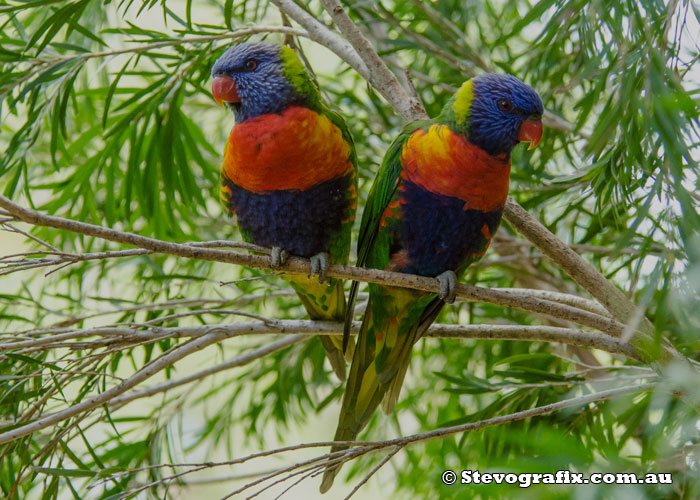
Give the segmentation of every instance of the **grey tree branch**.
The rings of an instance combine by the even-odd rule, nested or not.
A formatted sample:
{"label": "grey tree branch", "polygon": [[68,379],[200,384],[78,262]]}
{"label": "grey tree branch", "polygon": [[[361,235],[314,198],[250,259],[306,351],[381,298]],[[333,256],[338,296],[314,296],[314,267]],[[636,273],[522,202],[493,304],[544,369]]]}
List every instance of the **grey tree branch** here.
{"label": "grey tree branch", "polygon": [[230,299],[210,299],[206,298],[194,299],[178,299],[167,301],[154,303],[134,304],[124,307],[81,315],[63,320],[49,327],[52,330],[44,329],[34,329],[29,332],[23,333],[34,335],[51,331],[56,331],[55,328],[65,328],[82,321],[102,316],[142,311],[150,311],[209,305],[213,305],[224,306],[234,304],[241,306],[248,304],[253,301],[260,299],[295,295],[294,291],[290,289],[258,295],[252,294],[244,295]]}
{"label": "grey tree branch", "polygon": [[[130,257],[150,254],[154,251],[143,249],[129,249],[131,250],[101,252],[79,253],[55,251],[38,251],[9,255],[0,257],[0,276],[16,272],[43,267],[58,266],[62,269],[64,264],[71,264],[88,261]],[[190,242],[189,245],[208,248],[218,248],[225,247],[243,249],[266,255],[269,254],[269,249],[245,242],[219,241],[211,241],[207,242]],[[29,258],[34,255],[45,255],[48,257],[36,258]],[[0,224],[0,228],[7,225]]]}
{"label": "grey tree branch", "polygon": [[[99,345],[107,345],[110,341],[116,343],[141,342],[151,340],[155,341],[165,338],[199,338],[209,335],[214,328],[220,334],[221,339],[244,335],[276,334],[335,335],[343,332],[341,323],[304,320],[274,320],[270,319],[266,322],[242,322],[216,325],[215,327],[203,325],[164,328],[154,326],[147,330],[140,329],[136,327],[102,327],[52,334],[36,339],[0,343],[0,353],[61,342],[63,347],[71,347],[65,341],[78,338],[101,337],[110,340]],[[487,339],[498,340],[521,340],[555,342],[600,349],[611,353],[622,354],[633,359],[638,359],[638,355],[623,342],[604,334],[571,328],[547,326],[515,325],[458,325],[436,324],[431,326],[425,336],[436,338]],[[354,322],[352,333],[356,334],[359,330],[360,322]]]}
{"label": "grey tree branch", "polygon": [[306,29],[309,38],[328,48],[353,68],[364,78],[369,80],[370,73],[366,64],[348,44],[339,35],[328,28],[291,0],[271,0],[278,8]]}
{"label": "grey tree branch", "polygon": [[354,48],[359,56],[367,65],[369,72],[368,80],[373,87],[377,88],[392,105],[400,116],[405,120],[420,118],[429,118],[421,102],[413,96],[409,94],[396,77],[388,68],[369,42],[350,18],[337,0],[321,0],[322,5],[330,15],[339,29]]}
{"label": "grey tree branch", "polygon": [[[611,282],[573,250],[559,239],[510,197],[505,205],[504,216],[510,225],[529,240],[606,308],[618,321],[627,324],[635,317],[637,306]],[[630,339],[630,344],[636,348],[646,363],[660,363],[665,364],[674,360],[688,362],[669,342],[664,342],[661,349],[657,349],[657,343],[653,333],[653,327],[645,316],[639,323],[638,327]]]}
{"label": "grey tree branch", "polygon": [[[97,328],[80,333],[84,335],[113,337],[117,339],[133,337],[141,343],[149,337],[153,339],[189,337],[189,341],[167,352],[115,386],[87,400],[51,414],[43,415],[26,425],[0,434],[0,443],[8,442],[75,416],[82,414],[105,404],[113,408],[119,408],[131,401],[169,390],[201,379],[224,370],[243,365],[301,341],[313,335],[341,334],[344,326],[338,322],[319,322],[303,320],[274,320],[273,326],[258,322],[237,323],[212,326],[157,328],[151,333],[125,328]],[[603,334],[560,327],[512,325],[446,325],[436,324],[428,330],[426,337],[445,338],[546,341],[599,349],[637,359],[636,353],[630,347],[618,340]],[[219,364],[181,378],[171,380],[133,392],[126,392],[167,367],[189,355],[222,340],[243,335],[264,334],[279,334],[283,332],[289,336]],[[359,331],[360,324],[356,321],[353,326],[353,335]],[[3,344],[3,348],[24,343],[20,342]],[[44,339],[37,339],[37,344],[45,340],[54,341],[50,336]]]}
{"label": "grey tree branch", "polygon": [[[200,244],[181,244],[169,242],[95,225],[48,215],[19,206],[0,194],[0,206],[20,220],[30,224],[56,228],[142,248],[154,252],[168,254],[187,258],[235,264],[264,269],[270,269],[270,260],[269,256],[244,254],[215,248],[206,248]],[[576,322],[607,333],[613,336],[620,336],[624,330],[624,325],[608,317],[567,305],[526,295],[460,284],[457,289],[457,297],[469,301],[483,301],[506,307],[512,307],[536,313]],[[331,277],[409,288],[435,293],[439,293],[439,283],[436,279],[380,270],[334,265],[329,267],[327,275]],[[280,270],[286,273],[308,275],[310,271],[309,260],[293,257]]]}

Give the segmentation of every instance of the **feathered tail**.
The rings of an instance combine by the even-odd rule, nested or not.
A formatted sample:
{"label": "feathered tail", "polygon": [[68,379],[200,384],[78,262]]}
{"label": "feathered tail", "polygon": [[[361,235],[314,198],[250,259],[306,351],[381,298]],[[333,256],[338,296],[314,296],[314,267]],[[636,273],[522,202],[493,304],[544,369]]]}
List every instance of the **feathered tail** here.
{"label": "feathered tail", "polygon": [[[308,278],[301,276],[290,276],[289,280],[292,286],[297,293],[310,318],[317,321],[344,321],[346,306],[342,280],[332,280],[330,284],[319,284],[315,278]],[[334,371],[340,380],[346,380],[346,358],[343,353],[341,335],[320,335],[319,338],[326,352],[327,356]],[[351,360],[349,356],[353,351],[349,348],[347,361]]]}
{"label": "feathered tail", "polygon": [[[355,350],[339,417],[339,421],[334,441],[354,441],[369,421],[380,403],[385,414],[390,414],[396,404],[409,362],[413,346],[433,321],[445,303],[435,298],[423,311],[417,308],[418,320],[413,322],[405,333],[401,332],[405,320],[411,321],[411,314],[405,315],[388,314],[385,307],[378,312],[371,299],[364,317]],[[340,469],[341,464],[328,466],[323,476],[320,492],[325,493],[332,486],[334,478]],[[347,446],[333,446],[331,452],[343,450]],[[415,296],[411,297],[415,301]]]}

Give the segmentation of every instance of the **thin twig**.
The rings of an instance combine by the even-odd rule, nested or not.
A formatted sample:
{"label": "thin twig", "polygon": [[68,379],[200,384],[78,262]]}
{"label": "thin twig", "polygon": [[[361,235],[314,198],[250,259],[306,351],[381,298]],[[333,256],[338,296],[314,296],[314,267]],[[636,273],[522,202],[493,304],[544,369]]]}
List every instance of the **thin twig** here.
{"label": "thin twig", "polygon": [[348,500],[383,466],[390,461],[393,456],[397,454],[403,447],[397,446],[386,456],[371,470],[365,476],[360,482],[356,484],[352,491],[346,496],[344,500]]}
{"label": "thin twig", "polygon": [[[185,475],[208,468],[235,465],[259,458],[303,449],[336,446],[353,447],[352,449],[339,451],[318,456],[279,470],[278,475],[324,460],[324,465],[341,463],[358,457],[390,448],[396,450],[392,456],[399,450],[415,444],[460,433],[473,431],[526,419],[573,407],[585,405],[629,394],[652,391],[658,385],[654,383],[643,383],[605,390],[571,398],[550,404],[478,421],[448,427],[383,441],[351,442],[340,441],[319,443],[304,443],[256,453],[240,458],[217,463],[163,464],[148,466],[124,472],[115,473],[110,477],[118,477],[140,471],[168,467],[192,467],[187,471],[183,471],[128,492],[132,495],[149,487],[179,478]],[[248,484],[238,493],[260,481]],[[271,479],[274,475],[265,475],[265,479]]]}
{"label": "thin twig", "polygon": [[197,43],[205,43],[217,41],[242,38],[259,33],[277,33],[296,36],[309,37],[309,34],[304,30],[297,28],[275,25],[263,25],[261,26],[248,26],[220,35],[205,35],[199,36],[178,38],[120,49],[97,52],[91,52],[73,55],[58,56],[52,57],[50,60],[40,59],[29,60],[26,62],[33,63],[59,62],[67,60],[85,60],[97,58],[111,57],[129,53],[142,53],[166,47]]}
{"label": "thin twig", "polygon": [[60,252],[60,250],[46,242],[37,237],[32,235],[29,233],[15,227],[10,224],[2,223],[2,228],[11,232],[21,234],[30,239],[48,248],[52,251],[56,252]]}

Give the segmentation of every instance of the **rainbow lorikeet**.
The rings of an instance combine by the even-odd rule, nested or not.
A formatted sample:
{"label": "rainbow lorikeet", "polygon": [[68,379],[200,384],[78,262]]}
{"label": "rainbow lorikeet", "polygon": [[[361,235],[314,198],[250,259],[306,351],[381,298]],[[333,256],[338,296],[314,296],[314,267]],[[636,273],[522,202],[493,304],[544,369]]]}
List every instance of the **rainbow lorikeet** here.
{"label": "rainbow lorikeet", "polygon": [[[362,218],[357,251],[359,266],[439,278],[441,294],[373,284],[369,285],[370,297],[356,345],[334,441],[353,441],[381,403],[386,414],[394,409],[409,362],[412,348],[435,319],[445,303],[454,301],[457,276],[484,254],[499,224],[508,193],[511,151],[520,141],[528,141],[533,148],[541,139],[543,104],[537,93],[512,75],[485,74],[465,82],[434,121],[420,120],[407,124],[389,148],[371,190]],[[325,471],[320,492],[328,491],[340,466],[335,464]],[[355,281],[351,289],[346,324],[346,338],[358,285]]]}
{"label": "rainbow lorikeet", "polygon": [[[236,216],[242,236],[247,241],[272,248],[272,268],[277,268],[291,254],[312,259],[312,276],[288,276],[311,319],[341,321],[345,315],[346,305],[342,281],[324,279],[328,264],[343,264],[347,262],[356,207],[356,155],[352,138],[344,119],[323,105],[319,91],[293,50],[287,47],[263,42],[246,42],[231,47],[215,63],[212,69],[214,99],[224,103],[233,111],[236,122],[226,145],[222,170],[222,197],[228,210]],[[340,336],[320,336],[334,371],[342,381],[345,377],[345,363]]]}

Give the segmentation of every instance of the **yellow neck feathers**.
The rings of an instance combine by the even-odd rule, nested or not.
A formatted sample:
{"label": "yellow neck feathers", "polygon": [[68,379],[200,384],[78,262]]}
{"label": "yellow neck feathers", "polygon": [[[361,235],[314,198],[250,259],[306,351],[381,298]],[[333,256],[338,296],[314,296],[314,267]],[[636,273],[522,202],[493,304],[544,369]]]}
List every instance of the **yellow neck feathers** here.
{"label": "yellow neck feathers", "polygon": [[470,115],[471,104],[474,97],[472,89],[473,80],[469,80],[464,82],[455,95],[455,101],[454,99],[453,109],[455,120],[458,125],[467,125]]}

